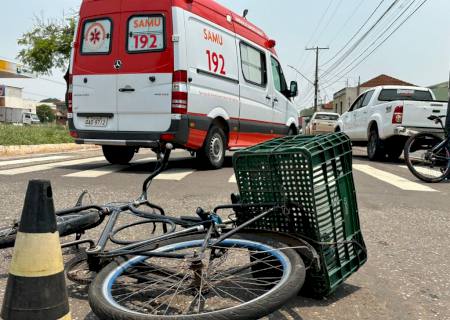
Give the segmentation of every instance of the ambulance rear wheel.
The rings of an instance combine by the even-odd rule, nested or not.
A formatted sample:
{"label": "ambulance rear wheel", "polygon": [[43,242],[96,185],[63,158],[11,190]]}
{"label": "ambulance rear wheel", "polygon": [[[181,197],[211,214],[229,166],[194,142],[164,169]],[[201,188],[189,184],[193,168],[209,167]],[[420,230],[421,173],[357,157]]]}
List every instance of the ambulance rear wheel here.
{"label": "ambulance rear wheel", "polygon": [[123,165],[127,164],[131,161],[135,154],[135,148],[133,147],[121,146],[115,146],[103,145],[102,148],[104,156],[109,163],[114,164],[118,164]]}
{"label": "ambulance rear wheel", "polygon": [[217,126],[213,126],[209,131],[204,143],[203,147],[196,152],[197,158],[202,168],[213,169],[220,169],[223,165],[225,159],[226,143],[226,138],[223,129]]}

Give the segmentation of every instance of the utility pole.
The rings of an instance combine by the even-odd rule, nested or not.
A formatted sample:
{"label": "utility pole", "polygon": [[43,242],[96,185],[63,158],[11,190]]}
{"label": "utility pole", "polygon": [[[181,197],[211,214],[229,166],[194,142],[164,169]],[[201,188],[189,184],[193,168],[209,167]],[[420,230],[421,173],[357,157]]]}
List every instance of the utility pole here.
{"label": "utility pole", "polygon": [[319,73],[319,54],[320,50],[329,50],[329,47],[321,47],[315,46],[317,47],[309,48],[304,49],[308,51],[314,50],[315,52],[316,50],[316,59],[315,78],[315,84],[314,82],[315,90],[314,107],[314,111],[317,112],[318,102],[318,97]]}

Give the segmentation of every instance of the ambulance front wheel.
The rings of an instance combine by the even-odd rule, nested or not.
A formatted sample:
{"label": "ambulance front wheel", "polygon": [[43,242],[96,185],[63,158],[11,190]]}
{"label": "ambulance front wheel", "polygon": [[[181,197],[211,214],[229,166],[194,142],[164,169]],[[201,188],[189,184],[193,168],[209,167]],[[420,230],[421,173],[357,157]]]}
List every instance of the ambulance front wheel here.
{"label": "ambulance front wheel", "polygon": [[219,127],[214,125],[210,129],[205,140],[203,147],[197,151],[196,155],[199,162],[202,168],[213,169],[220,169],[223,165],[225,158],[226,144],[226,137],[223,129]]}
{"label": "ambulance front wheel", "polygon": [[120,146],[115,146],[103,145],[102,148],[104,156],[109,163],[114,164],[118,164],[123,165],[127,164],[131,161],[135,154],[136,149],[134,147]]}

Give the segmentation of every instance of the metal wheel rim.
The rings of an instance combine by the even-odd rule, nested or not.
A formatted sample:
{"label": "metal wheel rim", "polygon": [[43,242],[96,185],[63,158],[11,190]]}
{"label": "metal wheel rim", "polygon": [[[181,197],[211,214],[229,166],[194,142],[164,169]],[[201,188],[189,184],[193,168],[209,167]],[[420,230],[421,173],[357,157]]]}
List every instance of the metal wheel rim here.
{"label": "metal wheel rim", "polygon": [[211,141],[210,150],[210,155],[212,159],[216,162],[220,161],[223,155],[223,141],[221,137],[219,135],[215,134],[212,139]]}
{"label": "metal wheel rim", "polygon": [[[223,246],[227,245],[229,241],[233,242],[242,243],[252,246],[260,246],[263,250],[259,253],[269,253],[273,256],[278,258],[283,267],[283,274],[279,282],[267,292],[263,294],[255,299],[243,303],[239,303],[234,307],[216,310],[198,314],[207,314],[225,310],[231,310],[242,306],[251,302],[269,295],[272,291],[276,290],[286,282],[292,269],[289,259],[278,249],[275,249],[267,245],[247,240],[229,239],[224,241],[219,245]],[[111,291],[118,289],[113,287],[114,283],[129,267],[132,267],[148,259],[148,257],[139,256],[129,260],[113,270],[109,274],[106,278],[103,284],[102,291],[104,296],[112,306],[125,312],[139,315],[147,314],[135,310],[131,310],[122,305],[111,295]],[[170,252],[174,250],[179,246],[186,248],[201,246],[204,240],[194,240],[174,244],[160,248],[154,251],[161,252]],[[192,316],[196,314],[188,314]]]}

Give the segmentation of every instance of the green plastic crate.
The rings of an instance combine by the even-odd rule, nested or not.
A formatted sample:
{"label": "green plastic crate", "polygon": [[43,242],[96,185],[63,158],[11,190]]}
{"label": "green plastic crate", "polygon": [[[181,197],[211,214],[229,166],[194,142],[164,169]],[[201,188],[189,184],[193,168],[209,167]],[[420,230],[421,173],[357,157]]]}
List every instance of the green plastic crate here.
{"label": "green plastic crate", "polygon": [[255,205],[248,209],[237,212],[238,225],[263,212],[264,208],[258,206],[258,204],[275,202],[281,205],[289,201],[302,203],[303,209],[295,208],[288,214],[281,212],[273,213],[249,226],[254,229],[269,230],[287,233],[302,237],[313,245],[319,254],[321,262],[321,270],[309,269],[303,292],[315,297],[322,297],[330,294],[346,279],[367,261],[366,249],[361,232],[352,169],[352,151],[350,139],[343,132],[325,135],[313,136],[290,136],[272,140],[235,153],[233,163],[242,203]]}

